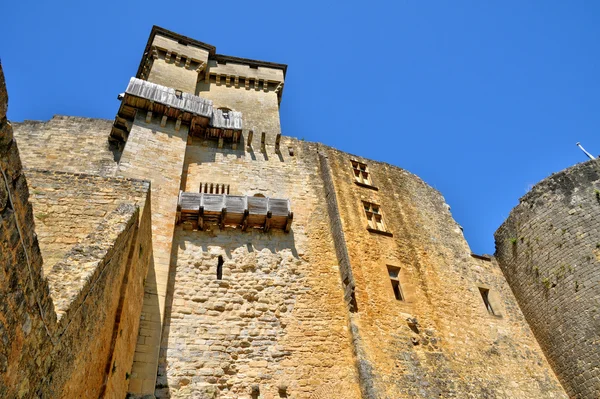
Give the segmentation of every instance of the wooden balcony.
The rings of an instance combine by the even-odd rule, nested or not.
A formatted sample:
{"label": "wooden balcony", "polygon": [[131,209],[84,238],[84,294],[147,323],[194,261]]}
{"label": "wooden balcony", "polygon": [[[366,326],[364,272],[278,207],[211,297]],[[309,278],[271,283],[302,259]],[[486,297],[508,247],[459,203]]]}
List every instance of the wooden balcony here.
{"label": "wooden balcony", "polygon": [[122,142],[127,140],[133,120],[138,111],[145,112],[146,122],[149,123],[153,117],[161,117],[161,126],[164,126],[167,120],[176,120],[175,130],[179,130],[182,123],[189,126],[189,132],[191,136],[195,136],[219,140],[219,146],[222,146],[223,141],[229,141],[237,144],[240,140],[242,129],[242,112],[213,109],[212,101],[192,94],[179,91],[172,88],[135,78],[131,78],[125,93],[120,97],[122,101],[110,135],[111,140]]}
{"label": "wooden balcony", "polygon": [[217,225],[221,230],[227,227],[238,228],[245,232],[248,228],[260,229],[267,233],[270,229],[280,229],[289,232],[292,224],[293,214],[289,200],[264,197],[255,197],[220,194],[213,194],[180,192],[177,211],[177,224],[187,224],[193,229],[204,230],[208,224]]}

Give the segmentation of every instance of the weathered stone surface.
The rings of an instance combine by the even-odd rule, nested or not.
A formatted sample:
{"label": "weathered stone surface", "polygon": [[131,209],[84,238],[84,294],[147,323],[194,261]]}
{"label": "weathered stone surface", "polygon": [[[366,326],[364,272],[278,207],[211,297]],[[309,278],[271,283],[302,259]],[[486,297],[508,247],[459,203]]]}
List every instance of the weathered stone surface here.
{"label": "weathered stone surface", "polygon": [[[27,185],[10,125],[4,119],[1,126],[3,139],[0,143],[0,200],[0,324],[0,397],[23,398],[123,397],[127,387],[127,371],[131,367],[141,308],[142,289],[151,253],[150,228],[150,205],[147,199],[148,183],[141,183],[141,188],[130,181],[118,181],[122,190],[118,203],[113,204],[115,209],[89,230],[87,236],[66,254],[45,280],[42,270],[42,258],[34,229],[35,223]],[[59,173],[29,172],[37,178],[40,197],[45,192],[55,214],[73,218],[75,214],[69,214],[73,192],[65,188],[68,181],[74,186],[96,180],[96,190],[110,190],[114,179]],[[77,215],[80,225],[89,222],[85,217],[98,218],[97,214],[83,212]],[[80,201],[91,192],[77,192]],[[88,199],[88,211],[95,200],[92,194]],[[145,246],[147,255],[140,254]],[[4,78],[0,67],[0,82]],[[145,210],[141,218],[139,208]]]}
{"label": "weathered stone surface", "polygon": [[543,180],[521,199],[519,205],[513,209],[509,217],[496,233],[496,256],[535,335],[562,383],[572,398],[597,398],[600,391],[600,315],[598,311],[600,296],[600,204],[600,162],[592,160],[564,170]]}
{"label": "weathered stone surface", "polygon": [[[566,397],[528,326],[494,258],[473,257],[442,196],[415,176],[395,166],[359,158],[322,145],[280,136],[278,108],[285,66],[215,55],[213,47],[193,42],[209,60],[209,75],[203,79],[199,61],[194,69],[176,56],[189,54],[191,39],[163,32],[178,52],[168,55],[165,49],[154,58],[151,44],[138,72],[144,77],[180,84],[215,102],[215,106],[243,112],[245,129],[255,131],[252,146],[248,147],[248,131],[237,146],[188,136],[189,124],[129,109],[127,142],[122,150],[108,147],[109,121],[55,116],[51,121],[18,123],[15,141],[7,119],[0,118],[0,166],[7,177],[0,184],[0,256],[0,312],[0,397],[123,397],[128,390],[130,397],[244,399],[289,397],[297,399],[464,398],[562,398]],[[225,227],[207,223],[203,231],[194,230],[195,223],[175,225],[179,191],[197,192],[201,183],[227,184],[231,195],[289,198],[294,216],[290,233]],[[586,389],[598,381],[590,363],[582,372]],[[357,183],[352,161],[368,166],[369,179],[361,172]],[[24,173],[16,146],[18,140],[27,169]],[[579,229],[574,237],[584,240],[593,234]],[[251,77],[237,87],[235,80],[247,72]],[[31,180],[33,212],[25,176]],[[394,292],[391,278],[396,279],[401,290]],[[576,218],[578,210],[569,208],[567,215]],[[262,131],[267,134],[264,149],[260,141]],[[34,230],[34,219],[40,240],[41,253]],[[1,87],[0,110],[6,96]],[[42,254],[48,264],[42,272]]]}
{"label": "weathered stone surface", "polygon": [[77,244],[83,243],[90,233],[112,212],[121,204],[134,204],[138,206],[143,206],[149,187],[148,182],[131,179],[124,179],[103,177],[80,173],[76,174],[58,171],[35,169],[27,169],[26,174],[30,186],[32,203],[37,227],[36,231],[44,261],[44,271],[47,276],[54,264],[63,258],[67,251]]}
{"label": "weathered stone surface", "polygon": [[64,116],[55,116],[50,120],[45,122],[37,121],[25,121],[21,123],[13,123],[14,134],[21,150],[24,164],[29,168],[45,169],[76,173],[85,173],[106,176],[113,176],[120,156],[118,148],[111,147],[108,140],[108,135],[113,121],[88,118]]}

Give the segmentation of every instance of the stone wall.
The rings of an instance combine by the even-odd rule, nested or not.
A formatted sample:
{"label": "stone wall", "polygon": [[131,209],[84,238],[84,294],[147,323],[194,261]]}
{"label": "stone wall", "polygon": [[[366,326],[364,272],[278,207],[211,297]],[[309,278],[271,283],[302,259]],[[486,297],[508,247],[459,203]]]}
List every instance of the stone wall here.
{"label": "stone wall", "polygon": [[241,86],[238,89],[233,86],[227,87],[224,82],[220,86],[213,82],[205,84],[203,80],[198,83],[197,91],[197,95],[213,101],[214,109],[223,107],[242,112],[242,119],[245,139],[247,139],[247,133],[250,129],[254,131],[253,144],[255,151],[260,148],[261,132],[266,132],[269,143],[274,143],[276,135],[281,132],[279,113],[278,94],[272,90],[265,92],[262,90],[246,89]]}
{"label": "stone wall", "polygon": [[128,203],[134,203],[139,206],[143,205],[149,186],[147,182],[125,179],[108,178],[84,174],[74,174],[65,172],[36,169],[27,169],[26,174],[31,193],[31,202],[33,206],[36,223],[36,231],[44,261],[44,273],[48,273],[56,262],[62,259],[68,250],[78,243],[82,243],[107,215],[121,204]]}
{"label": "stone wall", "polygon": [[187,140],[187,126],[181,126],[180,130],[175,130],[175,121],[168,121],[164,127],[160,127],[160,119],[155,118],[146,124],[145,117],[137,116],[135,120],[118,166],[117,175],[122,177],[147,179],[151,182],[152,232],[152,242],[153,254],[144,290],[144,301],[139,340],[144,342],[137,347],[128,390],[133,394],[143,395],[153,393],[156,382],[156,374],[169,272],[169,268],[181,174],[183,165]]}
{"label": "stone wall", "polygon": [[55,116],[50,120],[45,122],[35,121],[26,121],[14,124],[14,135],[19,145],[24,165],[28,168],[36,168],[77,173],[84,173],[108,176],[114,175],[120,154],[117,150],[109,145],[108,138],[112,125],[112,121],[99,119],[63,116]]}
{"label": "stone wall", "polygon": [[[468,398],[565,398],[564,393],[527,325],[499,268],[494,262],[473,258],[459,227],[453,219],[442,196],[415,176],[394,166],[360,158],[329,148],[321,147],[328,157],[334,183],[355,286],[356,312],[353,316],[357,334],[365,348],[365,363],[372,368],[372,397],[417,398],[445,397]],[[379,205],[385,227],[369,231],[364,202]],[[356,185],[351,160],[366,163],[372,185]],[[398,274],[403,300],[396,300],[387,266],[399,268]],[[479,289],[488,289],[495,314],[488,312]]]}
{"label": "stone wall", "polygon": [[[6,118],[6,95],[3,75],[0,67],[0,242],[0,336],[0,397],[32,398],[114,397],[123,397],[132,361],[141,305],[139,298],[151,252],[150,229],[150,207],[146,200],[146,191],[133,188],[131,196],[140,200],[144,216],[140,218],[140,207],[133,201],[118,205],[93,229],[83,241],[70,249],[48,274],[48,280],[43,278],[42,258],[35,233],[34,213],[28,199],[28,188],[11,127]],[[97,178],[103,181],[98,190],[109,189],[110,181]],[[141,254],[142,247],[147,249],[147,255]],[[74,181],[81,176],[71,176]]]}
{"label": "stone wall", "polygon": [[[360,393],[348,326],[348,318],[330,231],[322,184],[318,167],[317,146],[284,138],[281,148],[294,147],[294,156],[285,151],[277,154],[273,146],[268,146],[266,153],[216,148],[214,142],[193,139],[186,151],[182,189],[197,192],[201,182],[230,184],[230,194],[259,195],[290,199],[294,216],[291,232],[273,231],[267,233],[227,228],[222,232],[215,226],[205,231],[187,231],[178,225],[174,239],[171,276],[156,393],[156,397],[255,398],[260,394],[262,398],[360,398]],[[223,278],[218,281],[216,272],[220,256],[223,261]]]}
{"label": "stone wall", "polygon": [[185,61],[176,62],[174,56],[169,63],[164,59],[164,55],[161,54],[161,57],[153,60],[147,81],[151,82],[169,87],[184,92],[195,94],[197,80],[198,78],[198,74],[195,70],[186,68],[184,67]]}
{"label": "stone wall", "polygon": [[529,323],[563,385],[571,397],[582,398],[597,398],[600,391],[600,315],[599,310],[600,298],[600,164],[597,160],[583,163],[564,170],[543,180],[521,199],[519,205],[513,209],[509,217],[496,233],[496,255],[504,273]]}
{"label": "stone wall", "polygon": [[48,356],[50,351],[49,339],[53,336],[56,320],[48,288],[42,277],[42,259],[34,230],[34,221],[32,208],[28,200],[28,190],[12,128],[6,117],[7,105],[8,101],[2,69],[0,63],[0,168],[2,173],[0,177],[0,298],[0,341],[0,397],[33,397],[50,365]]}

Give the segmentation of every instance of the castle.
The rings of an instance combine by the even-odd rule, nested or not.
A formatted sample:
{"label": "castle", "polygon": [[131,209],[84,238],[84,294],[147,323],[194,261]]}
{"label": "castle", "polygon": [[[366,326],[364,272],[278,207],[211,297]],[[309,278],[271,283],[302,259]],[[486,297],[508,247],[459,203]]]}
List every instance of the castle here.
{"label": "castle", "polygon": [[472,254],[442,195],[414,175],[395,166],[349,154],[326,146],[282,136],[279,115],[287,66],[217,54],[215,47],[154,26],[137,72],[119,97],[121,104],[114,121],[58,116],[47,122],[8,123],[6,116],[8,97],[0,69],[0,311],[0,398],[284,398],[307,399],[460,398],[599,398],[600,385],[598,266],[600,233],[595,227],[600,212],[600,170],[593,160],[548,178],[528,194],[497,233],[497,257]]}

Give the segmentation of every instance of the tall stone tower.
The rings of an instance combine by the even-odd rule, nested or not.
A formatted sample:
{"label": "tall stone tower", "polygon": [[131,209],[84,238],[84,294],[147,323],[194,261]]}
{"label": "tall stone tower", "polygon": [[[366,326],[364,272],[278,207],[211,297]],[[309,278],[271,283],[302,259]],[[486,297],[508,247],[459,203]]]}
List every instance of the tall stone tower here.
{"label": "tall stone tower", "polygon": [[535,185],[519,202],[496,233],[496,256],[526,317],[556,373],[571,397],[580,398],[596,398],[600,393],[600,267],[600,230],[598,226],[600,218],[600,160],[590,160],[554,174]]}

